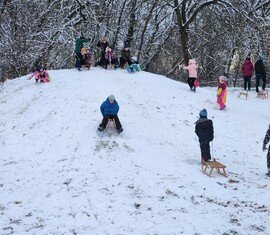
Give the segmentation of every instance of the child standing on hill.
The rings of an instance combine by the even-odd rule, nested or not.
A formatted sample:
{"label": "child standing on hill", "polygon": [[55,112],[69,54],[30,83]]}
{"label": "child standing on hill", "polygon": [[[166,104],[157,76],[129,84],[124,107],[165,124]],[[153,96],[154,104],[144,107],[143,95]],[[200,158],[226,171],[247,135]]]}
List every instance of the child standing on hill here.
{"label": "child standing on hill", "polygon": [[[269,127],[265,136],[263,143],[263,151],[267,150],[266,144],[267,145],[269,143],[270,139],[270,124]],[[267,164],[268,172],[265,174],[268,176],[270,176],[270,146],[268,147],[267,160]]]}
{"label": "child standing on hill", "polygon": [[187,81],[191,91],[192,91],[196,92],[196,88],[194,83],[197,78],[197,71],[198,67],[196,63],[196,60],[194,59],[190,59],[189,62],[188,66],[182,65],[179,66],[179,68],[184,68],[182,69],[188,70],[189,76]]}
{"label": "child standing on hill", "polygon": [[227,77],[223,76],[220,76],[219,79],[219,83],[217,93],[217,102],[220,108],[220,110],[224,110],[226,107],[225,103],[226,105],[227,93],[227,86],[226,81],[227,83]]}
{"label": "child standing on hill", "polygon": [[202,162],[211,160],[210,147],[210,142],[213,141],[214,137],[214,133],[213,124],[212,120],[208,119],[207,116],[207,111],[206,109],[202,109],[199,114],[200,118],[195,122],[196,126],[195,127],[195,132],[199,138],[200,145],[201,151],[201,160]]}

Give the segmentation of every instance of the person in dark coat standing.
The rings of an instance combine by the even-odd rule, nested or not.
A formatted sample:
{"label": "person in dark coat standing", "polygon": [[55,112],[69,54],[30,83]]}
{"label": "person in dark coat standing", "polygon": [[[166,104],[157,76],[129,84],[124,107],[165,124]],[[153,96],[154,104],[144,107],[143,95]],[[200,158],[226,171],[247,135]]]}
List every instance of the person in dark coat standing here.
{"label": "person in dark coat standing", "polygon": [[266,70],[265,66],[263,62],[263,57],[260,55],[258,60],[256,61],[255,66],[256,83],[256,92],[259,92],[260,79],[261,80],[263,81],[262,89],[265,90],[266,84]]}
{"label": "person in dark coat standing", "polygon": [[120,68],[124,68],[124,67],[127,62],[129,66],[132,64],[130,51],[128,47],[126,47],[121,51],[120,64]]}
{"label": "person in dark coat standing", "polygon": [[114,119],[118,133],[121,133],[123,130],[122,126],[118,117],[119,106],[114,96],[115,95],[110,95],[102,104],[100,108],[101,114],[102,112],[103,118],[102,122],[99,126],[98,129],[100,132],[104,131],[108,123],[109,119]]}
{"label": "person in dark coat standing", "polygon": [[100,61],[96,64],[99,65],[102,67],[105,67],[106,62],[105,57],[106,52],[106,48],[109,47],[109,43],[108,43],[106,38],[104,35],[101,40],[101,41],[98,42],[97,47],[99,47],[101,50],[101,54]]}
{"label": "person in dark coat standing", "polygon": [[199,112],[200,118],[194,123],[196,124],[195,128],[195,132],[199,138],[201,153],[201,161],[209,161],[211,160],[210,147],[210,142],[213,141],[214,135],[213,124],[212,120],[208,119],[207,116],[207,111],[208,110],[204,109]]}
{"label": "person in dark coat standing", "polygon": [[[266,133],[263,143],[263,151],[266,151],[267,149],[266,145],[269,143],[270,139],[270,124],[269,127]],[[265,174],[268,176],[270,176],[270,145],[268,146],[267,161],[267,166],[268,172]]]}
{"label": "person in dark coat standing", "polygon": [[245,61],[243,65],[242,66],[242,74],[244,78],[244,89],[245,91],[248,87],[248,91],[250,91],[251,85],[251,77],[253,76],[254,72],[254,68],[253,64],[248,56]]}

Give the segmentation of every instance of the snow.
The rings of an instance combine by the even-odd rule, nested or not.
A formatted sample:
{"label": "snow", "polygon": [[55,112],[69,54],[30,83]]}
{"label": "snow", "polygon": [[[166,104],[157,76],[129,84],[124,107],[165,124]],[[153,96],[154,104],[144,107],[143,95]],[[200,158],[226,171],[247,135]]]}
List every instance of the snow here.
{"label": "snow", "polygon": [[[123,70],[107,71],[97,68],[80,72],[73,70],[49,71],[53,82],[46,84],[34,84],[34,80],[26,80],[27,76],[6,82],[0,96],[0,234],[7,234],[77,234],[225,234],[270,234],[269,221],[270,215],[269,180],[266,176],[266,153],[262,152],[262,141],[270,121],[270,114],[267,110],[270,100],[255,99],[255,92],[251,92],[248,100],[236,98],[240,89],[230,89],[228,95],[227,111],[218,110],[215,103],[216,88],[199,88],[196,94],[189,91],[187,85],[153,74],[145,72],[130,74]],[[198,140],[194,132],[194,123],[197,119],[199,111],[204,108],[208,109],[208,117],[213,120],[215,134],[213,156],[226,165],[229,176],[226,178],[215,173],[211,178],[201,172]],[[99,109],[100,105],[110,94],[114,94],[120,106],[119,117],[124,129],[124,133],[110,135],[97,133],[97,128],[102,118]]]}

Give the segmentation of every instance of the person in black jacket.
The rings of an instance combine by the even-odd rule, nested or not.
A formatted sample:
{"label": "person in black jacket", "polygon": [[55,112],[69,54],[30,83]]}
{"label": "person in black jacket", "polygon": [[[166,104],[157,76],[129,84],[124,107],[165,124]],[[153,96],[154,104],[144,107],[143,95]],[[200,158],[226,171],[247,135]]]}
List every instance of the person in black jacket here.
{"label": "person in black jacket", "polygon": [[266,71],[265,66],[263,62],[263,57],[261,56],[258,57],[260,58],[256,61],[255,66],[256,83],[256,92],[260,92],[259,91],[260,80],[262,79],[263,82],[262,89],[265,90],[266,84]]}
{"label": "person in black jacket", "polygon": [[213,123],[212,120],[208,119],[207,118],[207,111],[208,110],[204,109],[199,112],[200,118],[194,123],[196,124],[195,128],[195,132],[199,138],[200,145],[201,151],[201,160],[203,161],[207,161],[211,160],[210,147],[210,141],[212,141],[214,137]]}
{"label": "person in black jacket", "polygon": [[105,67],[106,61],[105,63],[105,58],[106,48],[109,47],[109,43],[108,43],[106,38],[104,35],[101,40],[101,41],[98,42],[97,47],[100,47],[101,49],[101,56],[100,61],[96,64],[99,65],[102,67]]}

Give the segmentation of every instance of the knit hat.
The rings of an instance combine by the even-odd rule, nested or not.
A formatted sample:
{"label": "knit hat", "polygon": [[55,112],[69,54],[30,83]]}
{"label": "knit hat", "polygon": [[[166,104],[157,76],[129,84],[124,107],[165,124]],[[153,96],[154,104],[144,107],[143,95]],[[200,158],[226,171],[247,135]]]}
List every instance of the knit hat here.
{"label": "knit hat", "polygon": [[219,81],[227,81],[227,77],[225,76],[220,76],[219,79]]}
{"label": "knit hat", "polygon": [[263,54],[261,52],[258,57],[259,60],[264,60],[265,58]]}
{"label": "knit hat", "polygon": [[207,117],[207,110],[205,109],[201,110],[199,113],[200,117]]}
{"label": "knit hat", "polygon": [[110,100],[115,101],[115,96],[113,95],[111,95],[107,98]]}

